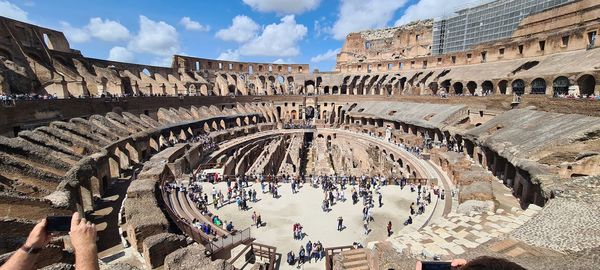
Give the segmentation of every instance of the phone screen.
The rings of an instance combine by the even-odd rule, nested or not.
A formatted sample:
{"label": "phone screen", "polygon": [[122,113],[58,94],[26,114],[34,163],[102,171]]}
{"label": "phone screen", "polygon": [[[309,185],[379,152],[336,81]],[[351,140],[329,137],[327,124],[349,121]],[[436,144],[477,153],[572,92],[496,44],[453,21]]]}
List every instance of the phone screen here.
{"label": "phone screen", "polygon": [[49,216],[46,218],[47,222],[46,230],[49,232],[69,232],[70,230],[71,216]]}
{"label": "phone screen", "polygon": [[422,270],[451,270],[451,262],[430,261],[429,261],[423,261],[421,262],[422,266]]}

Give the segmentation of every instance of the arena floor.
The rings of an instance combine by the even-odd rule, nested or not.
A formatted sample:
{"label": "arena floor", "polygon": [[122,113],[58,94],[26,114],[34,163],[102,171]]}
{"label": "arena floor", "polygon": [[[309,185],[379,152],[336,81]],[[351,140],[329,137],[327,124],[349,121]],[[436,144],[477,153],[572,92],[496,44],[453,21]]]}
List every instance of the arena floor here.
{"label": "arena floor", "polygon": [[[304,185],[297,194],[292,194],[290,184],[282,183],[279,188],[280,198],[272,198],[271,194],[261,194],[260,184],[250,184],[258,193],[257,198],[260,200],[256,203],[249,202],[250,209],[246,211],[240,211],[234,202],[213,212],[226,222],[232,221],[236,229],[242,230],[252,225],[251,232],[256,242],[277,247],[277,252],[282,254],[281,269],[286,269],[285,255],[291,250],[298,254],[301,245],[305,245],[309,240],[313,242],[320,241],[324,247],[331,247],[351,245],[355,242],[359,242],[366,246],[368,242],[387,239],[386,225],[390,220],[393,225],[393,231],[399,231],[408,217],[410,203],[416,200],[417,192],[411,193],[407,186],[402,191],[399,186],[385,186],[380,189],[383,195],[383,206],[379,209],[376,196],[374,196],[375,206],[373,213],[374,219],[369,226],[371,230],[368,235],[364,235],[362,216],[362,200],[355,205],[352,204],[350,186],[345,190],[346,201],[334,204],[331,211],[326,213],[321,210],[321,204],[324,197],[322,189]],[[293,223],[300,223],[306,236],[303,240],[293,240]],[[257,229],[252,223],[252,215],[254,211],[260,214],[266,225]],[[337,220],[339,216],[343,217],[346,228],[342,231],[337,231]],[[226,183],[217,183],[217,189],[225,193],[227,189]],[[209,183],[203,183],[203,189],[210,194],[213,185]],[[315,269],[323,268],[324,259],[317,264],[313,263]],[[428,206],[424,215],[430,215],[434,207]],[[312,266],[308,264],[303,268],[308,269]],[[214,209],[211,205],[210,210]]]}

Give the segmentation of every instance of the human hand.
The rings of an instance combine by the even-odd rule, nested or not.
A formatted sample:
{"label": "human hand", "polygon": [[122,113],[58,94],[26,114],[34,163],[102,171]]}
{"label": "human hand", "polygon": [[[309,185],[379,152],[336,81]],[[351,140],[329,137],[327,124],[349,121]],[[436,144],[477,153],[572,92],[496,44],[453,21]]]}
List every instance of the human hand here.
{"label": "human hand", "polygon": [[[462,266],[468,263],[467,262],[465,259],[453,259],[451,262],[451,267],[453,268],[457,268]],[[415,270],[422,270],[422,265],[421,261],[417,261],[416,265]]]}
{"label": "human hand", "polygon": [[46,230],[46,226],[47,222],[45,218],[38,223],[36,224],[30,233],[25,243],[25,247],[35,248],[37,249],[45,247],[50,241],[52,237]]}
{"label": "human hand", "polygon": [[70,233],[71,243],[76,253],[83,252],[96,252],[96,229],[94,224],[84,218],[81,218],[79,213],[75,212],[72,217]]}

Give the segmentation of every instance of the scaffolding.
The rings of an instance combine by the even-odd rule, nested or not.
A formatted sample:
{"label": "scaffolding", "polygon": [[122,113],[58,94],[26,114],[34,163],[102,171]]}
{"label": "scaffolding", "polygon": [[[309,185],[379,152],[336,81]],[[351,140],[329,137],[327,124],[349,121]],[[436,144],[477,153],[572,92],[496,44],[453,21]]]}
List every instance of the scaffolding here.
{"label": "scaffolding", "polygon": [[510,37],[517,28],[522,19],[529,15],[573,1],[574,0],[499,0],[491,2],[461,9],[450,16],[439,18],[434,21],[432,52],[435,55],[468,50],[474,45],[481,43]]}

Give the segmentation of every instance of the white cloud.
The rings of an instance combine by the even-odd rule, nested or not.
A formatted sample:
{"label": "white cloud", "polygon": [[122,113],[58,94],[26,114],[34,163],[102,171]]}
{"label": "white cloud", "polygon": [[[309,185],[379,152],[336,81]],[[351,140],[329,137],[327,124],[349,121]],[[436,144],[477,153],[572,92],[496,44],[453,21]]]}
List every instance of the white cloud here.
{"label": "white cloud", "polygon": [[125,41],[130,38],[130,32],[126,27],[119,23],[108,19],[104,20],[96,17],[97,18],[91,18],[88,24],[84,27],[80,28],[71,26],[68,22],[60,21],[60,23],[62,30],[70,41],[77,43],[81,43],[90,41],[92,37],[104,41],[112,42]]}
{"label": "white cloud", "polygon": [[174,27],[162,21],[156,22],[140,14],[140,29],[136,36],[129,42],[128,49],[134,52],[141,53],[145,53],[162,56],[171,56],[179,51],[180,47],[179,42],[179,35]]}
{"label": "white cloud", "polygon": [[89,41],[91,38],[89,33],[84,29],[79,28],[71,26],[68,22],[60,21],[59,24],[61,25],[61,29],[67,38],[70,42],[79,43],[83,43]]}
{"label": "white cloud", "polygon": [[239,43],[243,43],[248,41],[252,39],[256,36],[258,31],[260,30],[260,26],[250,18],[247,16],[239,15],[232,19],[232,25],[228,28],[219,30],[216,34],[216,37],[222,40],[227,41],[234,41]]}
{"label": "white cloud", "polygon": [[210,27],[207,25],[203,25],[196,21],[194,21],[189,17],[184,17],[180,20],[180,24],[183,25],[186,30],[191,31],[196,31],[205,32],[210,31]]}
{"label": "white cloud", "polygon": [[344,40],[349,33],[368,29],[385,27],[392,18],[395,12],[407,2],[407,0],[341,0],[340,13],[337,20],[331,30],[333,37],[339,40]]}
{"label": "white cloud", "polygon": [[261,12],[275,12],[279,14],[299,14],[317,8],[319,5],[321,0],[243,0],[244,3],[250,6],[254,9]]}
{"label": "white cloud", "polygon": [[239,51],[244,55],[257,56],[265,56],[288,57],[299,55],[300,51],[298,44],[306,35],[308,30],[304,25],[296,23],[294,15],[289,15],[282,18],[279,24],[274,23],[266,26],[260,36],[258,36],[246,43],[242,45]]}
{"label": "white cloud", "polygon": [[331,33],[332,29],[330,25],[327,22],[325,17],[323,17],[318,20],[315,20],[314,23],[313,30],[314,28],[315,36],[320,39],[321,35],[325,34],[324,38],[325,39],[327,39],[327,35],[326,34]]}
{"label": "white cloud", "polygon": [[134,54],[126,48],[118,46],[114,47],[110,50],[108,60],[112,61],[125,62],[132,62],[136,59],[135,58]]}
{"label": "white cloud", "polygon": [[288,62],[284,60],[285,59],[280,58],[278,59],[274,61],[273,60],[273,64],[285,64]]}
{"label": "white cloud", "polygon": [[128,29],[124,26],[118,22],[109,20],[108,19],[104,20],[101,18],[95,17],[97,18],[91,18],[89,24],[85,27],[92,37],[105,41],[113,42],[120,41],[128,40],[130,37],[130,33]]}
{"label": "white cloud", "polygon": [[222,52],[217,58],[217,60],[232,61],[239,61],[240,57],[240,54],[238,50],[227,50],[226,52]]}
{"label": "white cloud", "polygon": [[28,17],[28,13],[17,6],[5,0],[1,0],[3,1],[0,1],[0,16],[2,16],[17,20],[26,22],[30,22]]}
{"label": "white cloud", "polygon": [[173,58],[171,57],[173,56],[158,56],[153,59],[150,64],[154,66],[169,67],[172,65]]}
{"label": "white cloud", "polygon": [[[433,18],[450,15],[455,11],[462,7],[465,8],[469,1],[459,0],[420,0],[420,1],[408,7],[401,18],[396,21],[395,24],[397,26],[411,22],[416,20]],[[477,5],[493,1],[491,0],[482,0],[477,2]]]}
{"label": "white cloud", "polygon": [[311,62],[317,63],[328,60],[332,60],[336,59],[337,55],[340,51],[340,49],[331,50],[331,49],[326,52],[322,54],[320,54],[311,58]]}

